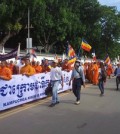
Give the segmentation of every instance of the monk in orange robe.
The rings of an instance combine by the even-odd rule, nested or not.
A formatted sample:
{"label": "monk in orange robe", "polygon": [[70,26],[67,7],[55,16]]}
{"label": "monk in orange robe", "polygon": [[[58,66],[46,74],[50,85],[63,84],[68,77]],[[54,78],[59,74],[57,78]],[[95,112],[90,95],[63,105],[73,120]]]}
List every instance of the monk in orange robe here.
{"label": "monk in orange robe", "polygon": [[0,75],[0,79],[4,80],[8,80],[12,79],[12,75],[11,71],[7,66],[6,68],[6,63],[7,62],[3,61],[1,63]]}
{"label": "monk in orange robe", "polygon": [[35,67],[36,73],[42,73],[42,66],[41,66],[39,61],[38,60]]}
{"label": "monk in orange robe", "polygon": [[32,61],[30,64],[35,70],[36,67],[36,61]]}
{"label": "monk in orange robe", "polygon": [[107,76],[109,77],[109,80],[112,73],[113,73],[113,69],[111,64],[109,64],[106,71],[107,72]]}
{"label": "monk in orange robe", "polygon": [[90,77],[91,67],[91,63],[88,63],[87,69],[86,72],[87,79],[88,79],[90,83],[91,81]]}
{"label": "monk in orange robe", "polygon": [[14,64],[12,60],[11,60],[8,66],[12,73],[13,75],[13,69],[15,65]]}
{"label": "monk in orange robe", "polygon": [[95,85],[99,84],[98,83],[99,70],[98,66],[95,61],[92,68],[93,74],[93,84]]}
{"label": "monk in orange robe", "polygon": [[34,75],[36,73],[34,68],[30,65],[30,60],[29,59],[25,59],[25,66],[23,66],[20,70],[20,74],[28,76],[28,77]]}
{"label": "monk in orange robe", "polygon": [[87,80],[87,63],[84,63],[83,66],[85,77]]}
{"label": "monk in orange robe", "polygon": [[46,58],[45,60],[42,64],[42,72],[46,73],[49,72],[50,72],[51,68],[49,65],[48,60]]}
{"label": "monk in orange robe", "polygon": [[86,65],[86,78],[89,82],[90,80],[90,63],[89,62],[85,63]]}
{"label": "monk in orange robe", "polygon": [[89,70],[90,68],[89,72],[90,70],[90,82],[93,83],[93,72],[92,67],[93,69],[93,63],[91,63],[90,66]]}
{"label": "monk in orange robe", "polygon": [[68,63],[68,59],[65,59],[65,60],[62,66],[62,70],[69,72],[70,72],[71,69],[72,71],[71,65],[72,64]]}

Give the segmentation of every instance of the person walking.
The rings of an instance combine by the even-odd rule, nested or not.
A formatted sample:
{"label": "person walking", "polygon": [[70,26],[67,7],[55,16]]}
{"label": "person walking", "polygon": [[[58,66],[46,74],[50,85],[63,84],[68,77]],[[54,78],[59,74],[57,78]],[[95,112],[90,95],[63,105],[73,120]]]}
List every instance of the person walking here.
{"label": "person walking", "polygon": [[85,89],[85,79],[84,70],[82,66],[80,65],[81,61],[80,60],[76,60],[75,65],[74,63],[74,67],[72,71],[71,78],[69,82],[69,85],[71,85],[71,80],[72,82],[72,90],[76,98],[76,100],[75,104],[78,105],[80,104],[80,99],[81,89],[81,85],[83,85]]}
{"label": "person walking", "polygon": [[120,89],[119,88],[120,80],[120,62],[119,64],[118,62],[117,67],[114,72],[114,74],[116,77],[116,83],[117,89],[116,90]]}
{"label": "person walking", "polygon": [[61,84],[63,88],[63,77],[61,68],[57,66],[58,61],[56,60],[54,60],[52,64],[52,67],[50,72],[50,76],[52,89],[52,103],[48,106],[53,107],[57,104],[59,104],[59,100],[58,95],[59,84],[61,83]]}
{"label": "person walking", "polygon": [[106,81],[107,75],[105,68],[103,63],[101,61],[100,65],[99,72],[98,82],[99,80],[98,85],[98,86],[101,92],[100,96],[103,96],[104,94],[104,85]]}

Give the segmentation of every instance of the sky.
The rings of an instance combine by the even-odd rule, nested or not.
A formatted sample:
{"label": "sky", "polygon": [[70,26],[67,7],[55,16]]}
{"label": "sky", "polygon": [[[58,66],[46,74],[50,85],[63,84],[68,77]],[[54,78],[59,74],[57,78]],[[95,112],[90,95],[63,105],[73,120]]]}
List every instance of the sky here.
{"label": "sky", "polygon": [[116,6],[118,11],[120,11],[120,0],[98,0],[101,5],[114,6]]}

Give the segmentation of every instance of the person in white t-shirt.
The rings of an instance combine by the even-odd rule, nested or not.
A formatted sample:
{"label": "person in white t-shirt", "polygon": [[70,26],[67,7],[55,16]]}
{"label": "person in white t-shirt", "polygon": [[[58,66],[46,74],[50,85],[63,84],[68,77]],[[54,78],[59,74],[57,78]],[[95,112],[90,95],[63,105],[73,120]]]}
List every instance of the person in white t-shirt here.
{"label": "person in white t-shirt", "polygon": [[20,70],[25,64],[24,58],[20,59],[19,63],[16,65],[18,69],[18,74],[20,74]]}
{"label": "person in white t-shirt", "polygon": [[54,60],[52,64],[52,67],[50,72],[50,76],[52,88],[52,103],[48,106],[52,107],[56,105],[57,104],[59,104],[58,93],[57,94],[59,85],[61,82],[62,88],[63,86],[63,77],[61,68],[57,66],[58,61],[56,60]]}

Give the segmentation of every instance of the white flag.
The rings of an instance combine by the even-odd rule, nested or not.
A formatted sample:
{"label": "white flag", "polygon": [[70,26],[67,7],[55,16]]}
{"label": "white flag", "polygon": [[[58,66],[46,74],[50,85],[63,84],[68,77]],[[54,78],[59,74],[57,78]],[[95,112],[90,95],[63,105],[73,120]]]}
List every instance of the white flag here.
{"label": "white flag", "polygon": [[2,54],[5,54],[5,50],[3,45]]}

